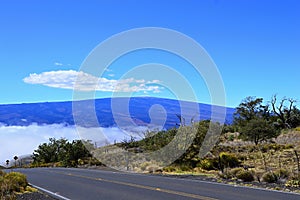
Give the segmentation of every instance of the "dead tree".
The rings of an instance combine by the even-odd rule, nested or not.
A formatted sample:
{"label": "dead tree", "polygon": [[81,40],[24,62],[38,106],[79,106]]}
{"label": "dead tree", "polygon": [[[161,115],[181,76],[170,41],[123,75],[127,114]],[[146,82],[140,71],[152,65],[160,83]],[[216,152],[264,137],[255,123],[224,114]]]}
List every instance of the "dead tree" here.
{"label": "dead tree", "polygon": [[[291,115],[294,105],[294,104],[296,101],[295,99],[289,98],[284,97],[279,103],[278,107],[277,104],[277,97],[275,94],[272,98],[271,102],[272,110],[274,113],[280,120],[283,127],[284,128],[291,128],[291,125],[289,124],[290,118],[291,120]],[[285,106],[285,105],[288,101],[288,106]]]}

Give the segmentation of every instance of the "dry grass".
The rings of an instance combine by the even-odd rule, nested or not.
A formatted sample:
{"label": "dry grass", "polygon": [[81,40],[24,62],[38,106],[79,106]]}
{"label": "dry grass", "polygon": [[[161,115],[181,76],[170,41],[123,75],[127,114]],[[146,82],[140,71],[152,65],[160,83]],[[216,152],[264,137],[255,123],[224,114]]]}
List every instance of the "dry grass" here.
{"label": "dry grass", "polygon": [[11,200],[16,199],[16,194],[27,192],[33,192],[37,191],[35,189],[28,186],[28,183],[25,175],[17,172],[4,173],[3,171],[0,171],[0,199],[3,200]]}

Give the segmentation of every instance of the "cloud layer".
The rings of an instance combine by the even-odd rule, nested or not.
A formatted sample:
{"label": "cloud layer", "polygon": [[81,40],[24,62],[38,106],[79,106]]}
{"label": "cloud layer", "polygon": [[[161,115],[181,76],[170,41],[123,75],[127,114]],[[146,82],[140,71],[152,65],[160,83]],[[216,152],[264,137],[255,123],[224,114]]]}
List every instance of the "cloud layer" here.
{"label": "cloud layer", "polygon": [[131,78],[118,80],[112,79],[102,78],[104,77],[99,78],[87,73],[80,71],[80,72],[72,70],[60,70],[54,71],[45,72],[38,74],[34,73],[23,79],[24,83],[35,84],[39,84],[50,87],[68,89],[73,89],[81,91],[92,91],[115,92],[148,92],[159,93],[163,88],[157,85],[161,82],[158,80],[147,81],[142,79],[137,79]]}
{"label": "cloud layer", "polygon": [[[64,124],[56,124],[39,126],[39,125],[34,124],[29,126],[6,126],[0,125],[0,165],[4,165],[6,159],[11,160],[15,155],[19,156],[31,154],[40,144],[49,142],[49,138],[57,138],[55,139],[65,138],[71,141],[79,139],[90,140],[94,142],[99,146],[109,143],[117,142],[130,137],[126,131],[123,131],[116,127],[106,128],[99,127],[97,128],[88,128],[80,127],[76,130],[75,126],[67,126]],[[141,129],[146,130],[145,128],[141,127]]]}

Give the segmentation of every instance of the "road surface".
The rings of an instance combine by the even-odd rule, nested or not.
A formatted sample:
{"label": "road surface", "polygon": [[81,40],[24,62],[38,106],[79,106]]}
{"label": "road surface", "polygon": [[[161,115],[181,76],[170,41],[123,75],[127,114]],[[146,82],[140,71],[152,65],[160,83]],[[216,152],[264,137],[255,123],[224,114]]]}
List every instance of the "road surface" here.
{"label": "road surface", "polygon": [[18,169],[17,171],[26,174],[29,182],[34,185],[52,192],[61,196],[66,199],[83,200],[149,200],[178,200],[190,200],[194,199],[209,200],[270,200],[300,200],[300,195],[288,193],[234,186],[203,181],[183,179],[171,178],[149,175],[117,172],[83,169],[49,168],[33,168],[31,169]]}

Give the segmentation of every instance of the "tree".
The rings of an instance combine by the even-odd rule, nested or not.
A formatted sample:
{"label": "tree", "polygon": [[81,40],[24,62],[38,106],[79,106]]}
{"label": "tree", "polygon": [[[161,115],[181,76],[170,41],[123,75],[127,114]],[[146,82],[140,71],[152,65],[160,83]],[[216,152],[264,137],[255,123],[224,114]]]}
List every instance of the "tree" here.
{"label": "tree", "polygon": [[241,135],[244,139],[252,141],[257,145],[259,143],[263,141],[265,141],[272,138],[276,136],[278,132],[276,130],[272,124],[262,118],[258,118],[254,119],[251,119],[246,125],[242,127],[241,131]]}
{"label": "tree", "polygon": [[263,99],[264,98],[259,98],[248,96],[250,97],[246,97],[239,105],[236,109],[236,111],[234,114],[234,124],[238,126],[243,126],[249,122],[251,120],[259,118],[263,118],[267,120],[269,119],[270,115],[269,110],[269,106],[267,105],[262,105]]}
{"label": "tree", "polygon": [[9,166],[9,162],[11,161],[7,160],[6,161],[7,168]]}
{"label": "tree", "polygon": [[84,144],[81,140],[75,140],[77,141],[72,141],[72,143],[67,143],[65,147],[65,153],[64,157],[59,160],[62,161],[64,165],[73,167],[77,165],[78,160],[83,158],[90,157],[91,157],[91,155],[89,151],[86,148]]}
{"label": "tree", "polygon": [[38,146],[38,149],[34,151],[33,156],[33,158],[35,162],[44,163],[52,163],[57,162],[65,157],[66,151],[66,145],[68,142],[66,139],[62,138],[58,140],[57,140],[54,138],[50,138],[49,141],[49,143],[44,143]]}
{"label": "tree", "polygon": [[289,122],[292,128],[294,128],[300,126],[300,110],[294,106],[293,110],[292,108],[291,116],[289,120]]}
{"label": "tree", "polygon": [[[71,143],[67,141],[68,140],[62,138],[62,139],[57,140],[53,138],[48,139],[51,142],[39,145],[38,149],[35,150],[33,154],[33,158],[35,163],[53,163],[60,162],[65,166],[76,166],[78,161],[78,159],[86,158],[87,157],[91,157],[91,155],[84,145],[88,144],[88,141],[83,142],[80,140],[76,140]],[[89,144],[89,149],[92,145],[93,144]]]}
{"label": "tree", "polygon": [[236,108],[236,112],[234,116],[234,123],[238,128],[241,133],[241,136],[243,139],[253,141],[256,145],[260,142],[271,138],[276,136],[277,132],[275,129],[273,121],[273,117],[271,113],[268,105],[262,105],[263,100],[262,98],[248,97],[242,101],[242,103]]}
{"label": "tree", "polygon": [[271,104],[273,113],[278,117],[279,121],[279,126],[283,128],[293,128],[299,125],[300,123],[299,110],[294,105],[296,102],[296,100],[292,98],[285,98],[287,97],[282,98],[280,102],[278,104],[277,99],[277,95],[274,95],[271,100]]}
{"label": "tree", "polygon": [[[180,138],[181,141],[179,143],[180,145],[185,144],[183,145],[189,144],[191,145],[182,149],[186,149],[184,153],[175,161],[175,164],[186,164],[192,167],[196,167],[196,165],[200,160],[203,152],[207,153],[215,145],[219,138],[219,134],[222,130],[222,126],[217,122],[212,122],[208,120],[202,120],[204,121],[197,122],[193,124],[191,125],[193,126],[187,126],[181,127],[182,131],[186,132],[187,133],[186,138]],[[196,131],[194,139],[190,137],[190,133],[194,131]],[[203,143],[203,142],[205,138],[205,143]]]}

